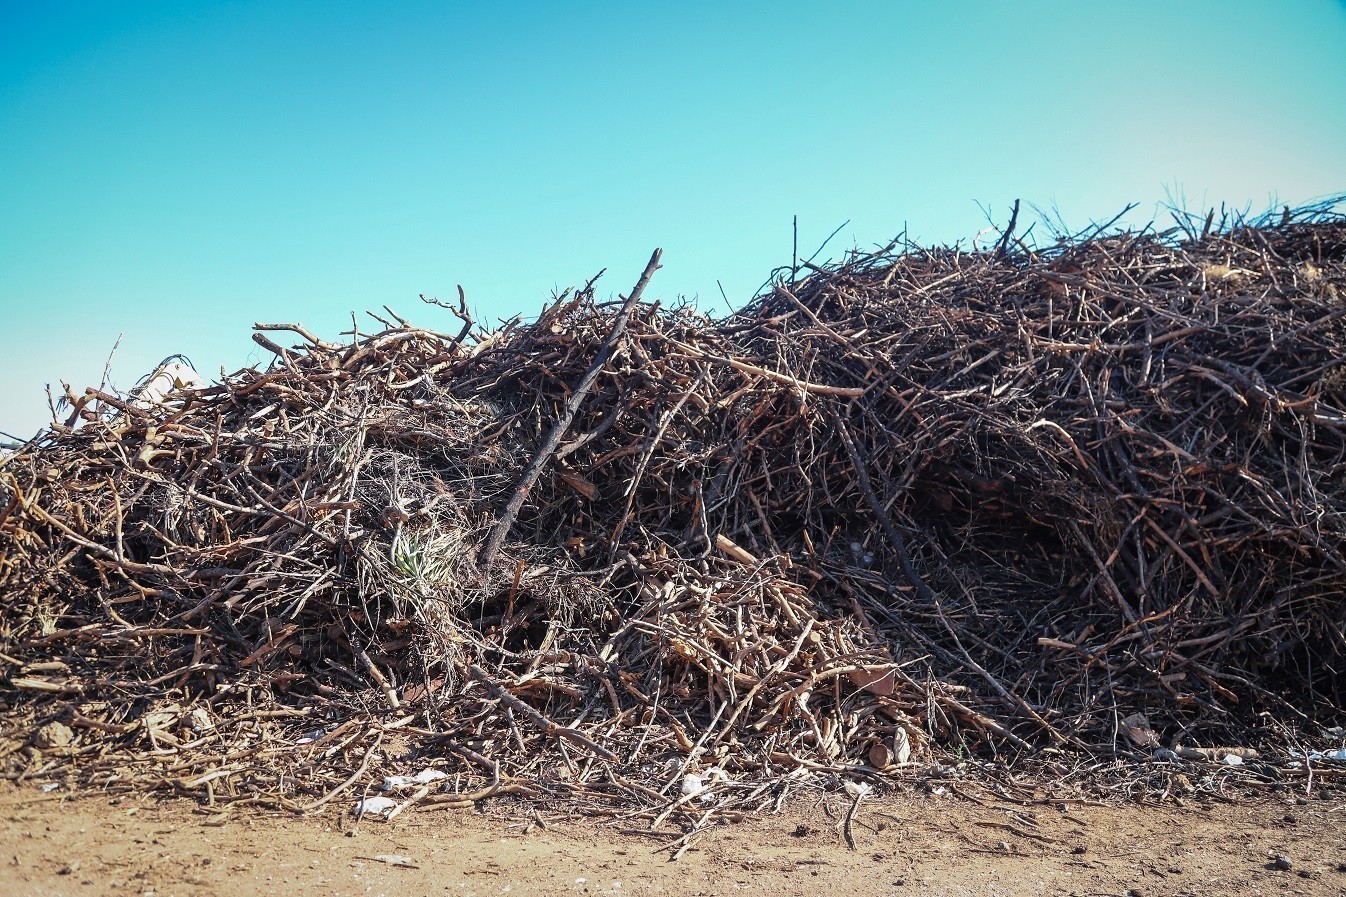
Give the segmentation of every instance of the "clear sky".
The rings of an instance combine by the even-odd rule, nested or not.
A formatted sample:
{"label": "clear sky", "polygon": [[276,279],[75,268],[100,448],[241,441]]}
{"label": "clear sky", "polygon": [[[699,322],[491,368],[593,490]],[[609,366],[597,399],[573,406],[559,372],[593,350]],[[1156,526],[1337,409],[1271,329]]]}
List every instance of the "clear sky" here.
{"label": "clear sky", "polygon": [[791,216],[798,215],[802,253],[849,220],[829,249],[880,244],[904,229],[926,243],[970,238],[1022,196],[1080,228],[1138,201],[1146,218],[1170,195],[1195,206],[1293,204],[1346,190],[1346,4],[1339,0],[1165,0],[1161,2],[821,2],[359,3],[293,0],[47,2],[0,0],[0,429],[26,438],[47,418],[43,383],[96,384],[118,333],[126,334],[112,366],[114,384],[128,387],[166,354],[186,352],[208,376],[267,358],[249,339],[252,321],[299,321],[327,336],[349,327],[349,312],[387,305],[430,326],[452,327],[447,314],[419,304],[417,293],[450,297],[460,282],[483,319],[535,313],[551,292],[609,268],[601,285],[612,294],[629,288],[655,245],[666,249],[649,296],[695,296],[709,311],[746,300],[791,250]]}

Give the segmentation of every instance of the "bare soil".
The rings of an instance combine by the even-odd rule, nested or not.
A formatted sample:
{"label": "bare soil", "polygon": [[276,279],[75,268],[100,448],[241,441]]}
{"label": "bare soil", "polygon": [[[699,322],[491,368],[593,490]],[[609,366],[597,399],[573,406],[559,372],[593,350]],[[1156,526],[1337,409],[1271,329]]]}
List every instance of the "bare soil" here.
{"label": "bare soil", "polygon": [[[1341,797],[1160,807],[1046,803],[1029,806],[925,796],[887,797],[862,804],[855,829],[859,850],[848,850],[837,828],[846,802],[839,797],[707,831],[678,862],[669,862],[668,835],[653,836],[636,825],[541,814],[530,826],[530,810],[410,812],[389,823],[365,820],[352,829],[350,817],[299,818],[253,810],[222,816],[185,802],[44,794],[30,786],[0,788],[0,895],[115,895],[233,897],[246,894],[401,895],[710,895],[735,891],[788,895],[1157,895],[1346,894],[1346,802]],[[1277,854],[1289,860],[1290,869],[1277,868]]]}

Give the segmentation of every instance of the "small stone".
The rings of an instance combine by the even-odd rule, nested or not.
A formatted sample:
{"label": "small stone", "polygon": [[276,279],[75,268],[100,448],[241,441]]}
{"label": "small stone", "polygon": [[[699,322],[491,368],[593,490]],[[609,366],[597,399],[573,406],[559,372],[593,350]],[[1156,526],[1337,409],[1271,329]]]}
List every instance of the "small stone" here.
{"label": "small stone", "polygon": [[1301,869],[1296,873],[1302,878],[1311,878],[1312,874],[1309,870],[1305,869]]}
{"label": "small stone", "polygon": [[33,736],[33,744],[40,749],[48,749],[69,746],[74,738],[74,733],[69,727],[59,722],[51,722],[38,729]]}
{"label": "small stone", "polygon": [[1272,864],[1274,868],[1283,871],[1288,871],[1293,868],[1293,863],[1288,857],[1282,854],[1276,854],[1273,858]]}
{"label": "small stone", "polygon": [[1082,845],[1077,845],[1072,848],[1071,853],[1074,855],[1083,855],[1087,852],[1087,848]]}
{"label": "small stone", "polygon": [[1144,893],[1142,888],[1134,887],[1129,889],[1125,892],[1127,897],[1143,897]]}

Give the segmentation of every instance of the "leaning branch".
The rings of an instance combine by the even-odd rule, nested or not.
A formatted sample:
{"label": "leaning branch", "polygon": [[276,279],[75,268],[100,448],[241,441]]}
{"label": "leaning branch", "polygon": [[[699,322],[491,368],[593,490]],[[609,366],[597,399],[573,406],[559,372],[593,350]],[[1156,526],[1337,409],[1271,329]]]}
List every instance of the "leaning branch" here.
{"label": "leaning branch", "polygon": [[508,503],[493,526],[480,556],[479,565],[484,569],[489,568],[510,530],[529,493],[539,478],[544,467],[559,445],[593,384],[606,365],[623,333],[635,307],[654,273],[659,267],[662,250],[657,248],[653,253],[642,275],[621,309],[608,336],[593,363],[579,382],[567,402],[563,412],[523,473]]}

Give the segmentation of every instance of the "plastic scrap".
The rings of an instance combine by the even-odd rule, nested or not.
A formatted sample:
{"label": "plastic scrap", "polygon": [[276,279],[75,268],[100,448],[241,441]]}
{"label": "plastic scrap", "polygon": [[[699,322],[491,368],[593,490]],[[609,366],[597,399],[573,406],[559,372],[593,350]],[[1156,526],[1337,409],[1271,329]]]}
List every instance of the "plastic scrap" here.
{"label": "plastic scrap", "polygon": [[687,774],[682,781],[681,792],[684,797],[696,797],[705,804],[714,798],[711,787],[714,782],[730,783],[732,781],[723,770],[718,767],[711,767],[702,774]]}
{"label": "plastic scrap", "polygon": [[844,780],[843,787],[847,794],[854,798],[859,799],[865,797],[873,791],[873,786],[867,783],[850,780]]}
{"label": "plastic scrap", "polygon": [[385,777],[381,786],[383,791],[397,791],[417,785],[425,785],[448,777],[447,773],[436,769],[428,768],[413,775],[397,775]]}
{"label": "plastic scrap", "polygon": [[148,409],[162,402],[172,392],[179,389],[197,389],[205,386],[205,382],[184,357],[175,355],[167,359],[146,378],[142,386],[134,391],[134,404],[139,408]]}
{"label": "plastic scrap", "polygon": [[395,799],[383,796],[374,796],[361,799],[356,802],[355,811],[357,815],[388,816],[398,803]]}
{"label": "plastic scrap", "polygon": [[1337,750],[1312,750],[1306,753],[1292,752],[1291,757],[1301,757],[1305,760],[1331,760],[1346,761],[1346,748],[1340,748]]}

